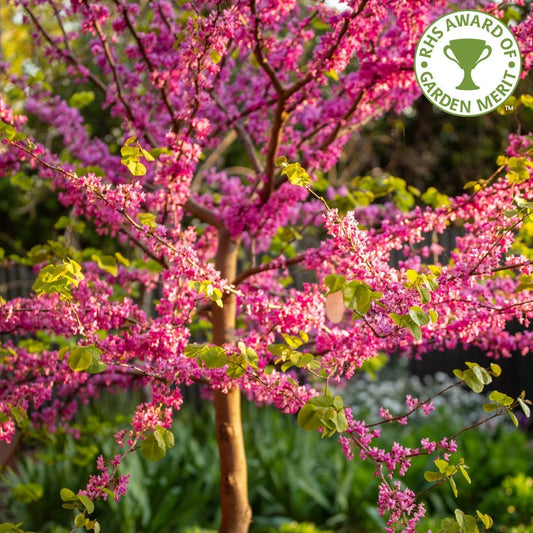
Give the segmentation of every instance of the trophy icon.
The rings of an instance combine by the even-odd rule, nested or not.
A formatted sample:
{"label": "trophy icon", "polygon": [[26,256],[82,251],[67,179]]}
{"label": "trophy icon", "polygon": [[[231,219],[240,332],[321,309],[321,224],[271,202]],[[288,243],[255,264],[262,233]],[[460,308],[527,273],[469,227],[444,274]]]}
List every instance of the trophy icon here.
{"label": "trophy icon", "polygon": [[492,50],[490,46],[486,44],[484,40],[465,38],[450,41],[449,45],[445,46],[443,50],[446,57],[454,62],[464,71],[464,75],[463,79],[456,89],[465,90],[475,90],[480,88],[473,82],[471,74],[474,68],[482,61],[488,58],[491,54]]}

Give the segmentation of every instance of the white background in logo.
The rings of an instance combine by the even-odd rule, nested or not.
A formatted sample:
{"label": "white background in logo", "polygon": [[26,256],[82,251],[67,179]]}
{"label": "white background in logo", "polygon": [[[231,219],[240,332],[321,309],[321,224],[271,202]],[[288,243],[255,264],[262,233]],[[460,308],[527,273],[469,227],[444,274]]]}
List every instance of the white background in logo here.
{"label": "white background in logo", "polygon": [[[462,116],[474,116],[488,113],[504,103],[507,98],[512,95],[520,78],[521,66],[520,50],[517,42],[512,33],[504,24],[494,17],[483,12],[471,10],[451,13],[440,18],[428,27],[419,41],[415,55],[415,72],[418,83],[426,97],[435,105],[447,113]],[[470,73],[473,84],[465,83],[469,63],[473,66]],[[461,54],[463,50],[463,57],[456,57]]]}

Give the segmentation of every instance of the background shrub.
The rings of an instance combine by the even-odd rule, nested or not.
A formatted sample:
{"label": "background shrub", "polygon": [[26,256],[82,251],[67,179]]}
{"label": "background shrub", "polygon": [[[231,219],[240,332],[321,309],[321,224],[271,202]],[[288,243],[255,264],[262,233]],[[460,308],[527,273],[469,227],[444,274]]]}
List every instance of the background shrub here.
{"label": "background shrub", "polygon": [[[384,523],[375,509],[377,483],[370,463],[356,459],[347,462],[336,439],[321,439],[319,434],[298,429],[295,418],[280,414],[273,408],[259,408],[245,402],[243,415],[248,456],[250,499],[254,512],[253,533],[271,533],[278,531],[313,533],[326,530],[363,533],[383,531]],[[212,404],[192,401],[181,411],[174,424],[176,444],[163,460],[152,464],[136,454],[127,458],[125,472],[131,474],[130,490],[120,502],[97,503],[96,515],[104,532],[129,533],[204,533],[217,527],[219,478]],[[70,516],[61,506],[59,491],[63,486],[76,490],[85,484],[99,452],[112,457],[109,438],[117,424],[124,423],[138,401],[137,392],[126,399],[108,395],[81,410],[73,430],[81,432],[77,442],[69,432],[41,435],[35,433],[27,436],[25,447],[13,467],[3,475],[0,489],[6,494],[6,505],[0,512],[0,520],[24,522],[24,527],[42,533],[67,533]],[[533,507],[533,453],[525,435],[503,417],[491,423],[458,435],[458,457],[465,457],[475,488],[458,479],[459,499],[455,500],[449,487],[444,486],[427,494],[429,516],[420,526],[420,531],[437,530],[441,519],[458,507],[474,513],[477,508],[492,515],[499,531],[521,533],[532,531],[531,514]],[[394,423],[382,426],[382,438],[389,446],[401,437],[407,446],[417,447],[423,436],[435,439],[454,434],[466,425],[476,423],[484,414],[481,408],[485,398],[461,388],[455,388],[434,402],[437,412],[429,418],[417,415],[406,427]],[[424,399],[452,383],[448,376],[440,374],[423,382],[416,376],[409,376],[402,367],[393,366],[384,370],[379,384],[364,376],[342,392],[347,402],[364,416],[376,411],[374,406],[382,404],[395,415],[405,411],[405,393]],[[427,488],[422,473],[435,465],[421,457],[408,472],[406,482],[417,492]]]}

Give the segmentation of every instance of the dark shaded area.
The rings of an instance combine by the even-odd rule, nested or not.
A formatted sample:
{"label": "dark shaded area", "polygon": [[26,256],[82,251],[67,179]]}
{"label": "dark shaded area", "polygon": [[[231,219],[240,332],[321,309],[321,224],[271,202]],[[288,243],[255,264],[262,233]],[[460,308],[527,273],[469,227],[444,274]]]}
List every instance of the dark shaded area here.
{"label": "dark shaded area", "polygon": [[489,358],[481,349],[473,347],[466,350],[459,347],[457,349],[444,352],[433,352],[426,354],[419,359],[412,359],[409,363],[409,371],[413,374],[420,376],[432,375],[438,372],[444,372],[452,376],[455,368],[464,369],[466,361],[478,363],[486,368],[492,363],[496,363],[502,367],[502,375],[495,379],[491,384],[487,386],[487,390],[498,390],[516,398],[525,389],[527,398],[533,398],[533,357],[531,353],[525,356],[515,353],[509,358]]}

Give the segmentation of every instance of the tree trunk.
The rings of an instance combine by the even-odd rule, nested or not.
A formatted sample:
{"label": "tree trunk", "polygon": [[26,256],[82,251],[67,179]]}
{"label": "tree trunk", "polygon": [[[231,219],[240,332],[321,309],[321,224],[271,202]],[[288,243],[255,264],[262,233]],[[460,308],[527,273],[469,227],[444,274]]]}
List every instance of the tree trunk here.
{"label": "tree trunk", "polygon": [[241,420],[241,406],[240,389],[232,388],[227,395],[220,392],[215,392],[215,404],[217,437],[219,450],[221,477],[220,490],[222,515],[219,533],[247,533],[249,528],[252,514],[248,499],[247,468]]}
{"label": "tree trunk", "polygon": [[[221,478],[220,489],[222,518],[219,533],[244,533],[248,532],[252,514],[248,499],[248,491],[247,470],[241,416],[241,399],[239,387],[234,387],[226,394],[216,391],[214,400],[216,432],[219,451]],[[236,317],[236,308],[235,295],[229,294],[224,299],[222,309],[213,304],[213,342],[219,345],[233,341]],[[218,247],[216,259],[216,267],[221,273],[222,277],[232,280],[236,277],[237,264],[238,242],[231,238],[226,230],[220,230]]]}

